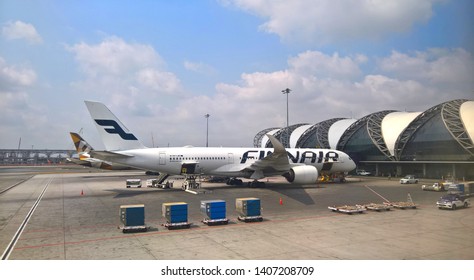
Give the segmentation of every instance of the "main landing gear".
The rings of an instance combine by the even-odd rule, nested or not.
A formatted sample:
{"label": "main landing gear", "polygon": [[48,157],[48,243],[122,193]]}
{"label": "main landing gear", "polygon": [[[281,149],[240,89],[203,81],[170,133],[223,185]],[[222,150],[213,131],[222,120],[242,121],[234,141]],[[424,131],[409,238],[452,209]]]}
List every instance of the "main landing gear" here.
{"label": "main landing gear", "polygon": [[243,181],[240,179],[238,179],[234,177],[230,178],[226,181],[227,186],[228,185],[233,186],[236,185],[234,186],[239,186],[243,185]]}
{"label": "main landing gear", "polygon": [[265,183],[263,182],[257,181],[259,180],[255,180],[251,182],[248,182],[248,186],[252,188],[261,188],[265,187]]}
{"label": "main landing gear", "polygon": [[[241,186],[243,185],[243,181],[241,179],[233,178],[229,178],[226,182],[227,185],[234,186]],[[265,187],[265,183],[257,180],[253,180],[255,181],[249,182],[248,181],[247,186],[253,188],[258,188]]]}

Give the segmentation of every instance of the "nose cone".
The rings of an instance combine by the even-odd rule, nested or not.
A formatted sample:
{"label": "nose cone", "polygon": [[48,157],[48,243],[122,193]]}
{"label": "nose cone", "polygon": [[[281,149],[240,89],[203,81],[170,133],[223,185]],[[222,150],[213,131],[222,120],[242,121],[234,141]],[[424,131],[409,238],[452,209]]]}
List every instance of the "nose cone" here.
{"label": "nose cone", "polygon": [[356,167],[356,165],[354,161],[349,157],[348,156],[348,161],[350,164],[350,170],[348,171],[351,171],[355,169]]}

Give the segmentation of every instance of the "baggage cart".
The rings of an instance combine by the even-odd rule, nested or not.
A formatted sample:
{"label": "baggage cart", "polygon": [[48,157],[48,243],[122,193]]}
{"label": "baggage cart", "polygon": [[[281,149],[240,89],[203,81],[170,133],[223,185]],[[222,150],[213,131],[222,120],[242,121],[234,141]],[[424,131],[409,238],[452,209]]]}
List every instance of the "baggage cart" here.
{"label": "baggage cart", "polygon": [[162,215],[166,218],[166,222],[162,225],[170,229],[175,229],[190,228],[191,224],[188,221],[188,204],[184,202],[172,202],[168,203],[162,203]]}
{"label": "baggage cart", "polygon": [[416,209],[417,207],[417,205],[415,203],[411,202],[392,202],[388,203],[383,203],[392,207],[404,210],[407,209]]}
{"label": "baggage cart", "polygon": [[239,214],[238,219],[239,221],[248,222],[259,222],[263,221],[263,219],[261,215],[261,202],[259,198],[255,198],[251,197],[252,198],[237,198],[236,201],[236,209]]}
{"label": "baggage cart", "polygon": [[249,222],[261,222],[263,221],[263,217],[261,216],[238,216],[238,220],[244,222],[248,223]]}
{"label": "baggage cart", "polygon": [[119,227],[123,233],[136,232],[145,232],[149,228],[145,224],[145,208],[143,204],[136,204],[134,205],[121,205],[119,213],[121,222],[122,223]]}
{"label": "baggage cart", "polygon": [[371,203],[369,204],[363,205],[367,210],[378,211],[376,212],[385,211],[390,211],[393,207],[393,206],[385,204],[381,204]]}
{"label": "baggage cart", "polygon": [[200,211],[206,216],[202,222],[205,224],[210,225],[221,225],[228,224],[228,220],[229,221],[226,217],[226,202],[223,200],[207,200],[205,201],[201,201],[200,207]]}
{"label": "baggage cart", "polygon": [[361,214],[363,213],[367,210],[364,206],[360,205],[351,206],[349,205],[344,205],[342,206],[330,206],[327,208],[333,211],[333,212],[337,212],[349,214],[357,213]]}

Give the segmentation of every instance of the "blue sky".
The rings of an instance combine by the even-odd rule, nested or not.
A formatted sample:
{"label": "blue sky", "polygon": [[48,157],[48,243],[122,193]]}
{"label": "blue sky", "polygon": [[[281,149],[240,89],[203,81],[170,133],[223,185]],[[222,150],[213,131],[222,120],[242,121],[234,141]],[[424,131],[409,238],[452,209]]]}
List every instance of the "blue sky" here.
{"label": "blue sky", "polygon": [[290,123],[314,123],[334,117],[360,117],[385,109],[421,111],[448,100],[460,98],[474,99],[474,47],[473,20],[474,2],[466,0],[347,1],[311,0],[281,1],[222,0],[183,1],[16,1],[0,0],[0,9],[0,148],[16,148],[21,136],[23,148],[73,148],[68,132],[82,130],[85,138],[99,149],[103,147],[82,100],[102,101],[147,145],[161,146],[205,145],[205,114],[209,114],[209,142],[211,146],[251,146],[256,133],[266,128],[286,126],[286,98],[280,91],[288,87],[293,90],[290,96]]}

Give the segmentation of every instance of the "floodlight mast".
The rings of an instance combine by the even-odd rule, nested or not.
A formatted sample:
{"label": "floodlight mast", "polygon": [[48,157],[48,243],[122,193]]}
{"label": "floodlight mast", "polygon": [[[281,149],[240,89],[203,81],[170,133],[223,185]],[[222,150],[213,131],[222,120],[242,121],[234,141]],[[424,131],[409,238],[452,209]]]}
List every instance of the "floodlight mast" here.
{"label": "floodlight mast", "polygon": [[206,147],[208,147],[208,135],[209,127],[208,123],[209,125],[208,119],[209,121],[210,114],[205,114],[204,116],[206,119]]}
{"label": "floodlight mast", "polygon": [[288,148],[289,146],[289,142],[290,138],[289,131],[289,97],[288,99],[289,94],[291,91],[291,89],[287,88],[281,91],[283,92],[281,93],[286,94],[287,100],[286,108],[287,110],[287,120],[286,131],[287,137],[286,141]]}

